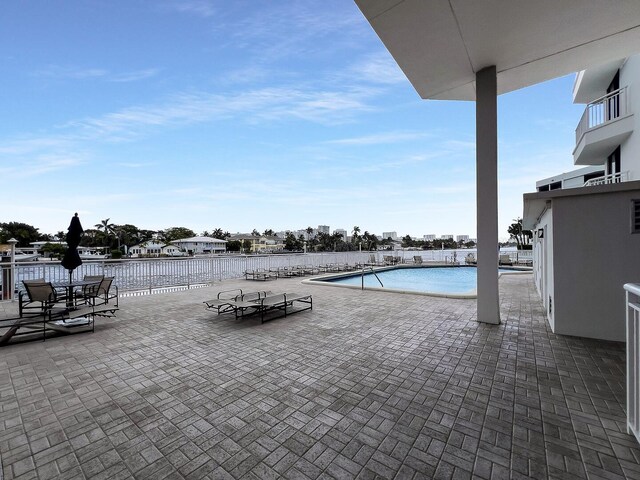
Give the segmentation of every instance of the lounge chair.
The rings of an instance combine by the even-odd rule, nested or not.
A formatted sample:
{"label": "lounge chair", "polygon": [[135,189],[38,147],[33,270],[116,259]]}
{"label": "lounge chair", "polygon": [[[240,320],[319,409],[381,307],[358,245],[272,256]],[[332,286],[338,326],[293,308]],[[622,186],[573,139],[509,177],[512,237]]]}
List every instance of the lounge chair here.
{"label": "lounge chair", "polygon": [[418,265],[422,265],[423,264],[423,260],[422,256],[413,256],[414,264]]}
{"label": "lounge chair", "polygon": [[[268,295],[259,300],[259,311],[261,315],[261,323],[265,323],[265,314],[268,314],[273,311],[280,311],[284,314],[266,319],[267,320],[289,315],[312,309],[313,306],[312,295],[293,293],[284,293],[280,294]],[[308,306],[296,310],[292,310],[295,302],[301,303]]]}
{"label": "lounge chair", "polygon": [[255,270],[245,270],[245,279],[249,280],[264,281],[278,278],[278,275],[264,269],[257,269]]}
{"label": "lounge chair", "polygon": [[239,294],[234,296],[230,296],[235,290],[228,291],[219,293],[216,299],[205,301],[206,309],[217,311],[217,315],[234,312],[236,319],[243,316],[247,310],[258,310],[259,306],[256,302],[269,295],[273,295],[272,291],[262,291],[243,293],[241,289]]}
{"label": "lounge chair", "polygon": [[381,266],[385,265],[385,262],[383,261],[378,261],[375,254],[370,254],[369,260],[370,261],[364,265],[367,266]]}
{"label": "lounge chair", "polygon": [[[209,310],[216,310],[218,314],[234,313],[236,319],[249,315],[257,313],[261,313],[261,322],[263,322],[278,317],[265,318],[265,313],[268,317],[271,311],[282,311],[284,316],[310,309],[312,309],[312,296],[308,295],[293,293],[275,294],[270,291],[260,291],[241,294],[231,298],[220,298],[225,292],[220,292],[217,298],[204,302]],[[295,302],[302,303],[309,306],[295,310],[292,310]],[[234,291],[227,291],[226,293],[230,293]]]}
{"label": "lounge chair", "polygon": [[507,254],[502,254],[500,255],[499,256],[499,265],[509,265],[509,266],[513,265],[513,263],[509,255]]}
{"label": "lounge chair", "polygon": [[234,289],[232,290],[222,291],[218,293],[217,298],[209,300],[203,302],[208,310],[215,310],[218,314],[226,312],[230,307],[230,302],[234,301],[238,298],[242,296],[243,292],[242,289]]}
{"label": "lounge chair", "polygon": [[300,267],[305,275],[316,275],[320,273],[320,269],[317,267],[310,265],[305,265]]}

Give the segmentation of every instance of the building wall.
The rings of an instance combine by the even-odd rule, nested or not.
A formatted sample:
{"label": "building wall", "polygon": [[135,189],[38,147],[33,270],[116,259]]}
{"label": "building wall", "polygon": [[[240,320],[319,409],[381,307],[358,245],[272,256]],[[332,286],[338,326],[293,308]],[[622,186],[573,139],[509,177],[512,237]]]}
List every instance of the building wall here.
{"label": "building wall", "polygon": [[627,59],[620,71],[620,87],[628,86],[627,92],[629,96],[628,103],[631,111],[634,115],[634,129],[631,135],[621,146],[621,171],[630,171],[631,180],[640,180],[640,55],[635,55]]}
{"label": "building wall", "polygon": [[631,199],[640,199],[640,190],[633,190],[589,195],[583,195],[553,199],[553,247],[555,279],[552,298],[553,303],[554,331],[560,334],[585,336],[607,340],[625,341],[625,299],[623,283],[640,283],[640,234],[630,234]]}

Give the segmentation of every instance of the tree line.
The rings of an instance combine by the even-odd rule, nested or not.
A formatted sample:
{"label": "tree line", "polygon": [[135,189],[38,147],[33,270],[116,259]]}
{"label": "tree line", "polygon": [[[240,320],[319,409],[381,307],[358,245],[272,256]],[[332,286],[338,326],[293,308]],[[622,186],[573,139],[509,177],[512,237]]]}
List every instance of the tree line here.
{"label": "tree line", "polygon": [[[194,231],[185,227],[173,227],[163,230],[154,230],[142,229],[130,224],[119,225],[110,222],[108,217],[92,227],[85,230],[80,245],[86,247],[108,247],[113,250],[117,250],[153,240],[166,244],[174,240],[196,236]],[[312,235],[314,230],[311,226],[306,229],[307,237],[288,232],[283,240],[285,251],[303,251],[306,246],[307,251],[335,251],[374,250],[391,246],[395,243],[391,238],[383,239],[365,230],[362,234],[359,226],[353,226],[350,240],[337,233],[330,234],[322,232]],[[38,228],[22,222],[0,222],[0,243],[5,243],[12,237],[18,241],[17,247],[28,247],[31,242],[42,241],[64,241],[67,233],[61,230],[53,234],[41,233]],[[409,234],[401,239],[402,248],[436,249],[471,248],[475,247],[475,242],[457,242],[453,239],[413,240]],[[507,228],[511,239],[515,240],[520,249],[529,244],[532,236],[532,231],[523,229],[522,219],[517,219]],[[229,232],[221,228],[215,228],[210,231],[204,230],[200,235],[226,240],[232,236]],[[228,240],[227,251],[239,251],[250,247],[251,241]],[[265,229],[262,234],[254,228],[251,235],[272,237],[276,236],[274,229]],[[59,247],[51,246],[50,250],[54,251]]]}

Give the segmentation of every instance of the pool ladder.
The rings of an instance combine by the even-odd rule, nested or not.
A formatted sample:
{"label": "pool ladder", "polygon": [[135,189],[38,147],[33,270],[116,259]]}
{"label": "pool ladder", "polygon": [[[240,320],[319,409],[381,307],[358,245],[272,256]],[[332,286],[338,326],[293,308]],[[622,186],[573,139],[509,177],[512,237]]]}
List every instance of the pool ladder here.
{"label": "pool ladder", "polygon": [[382,282],[375,271],[373,266],[369,265],[370,266],[364,265],[363,266],[361,274],[361,289],[364,290],[364,280],[365,270],[367,270],[371,272],[376,278],[382,287],[384,288],[384,286]]}

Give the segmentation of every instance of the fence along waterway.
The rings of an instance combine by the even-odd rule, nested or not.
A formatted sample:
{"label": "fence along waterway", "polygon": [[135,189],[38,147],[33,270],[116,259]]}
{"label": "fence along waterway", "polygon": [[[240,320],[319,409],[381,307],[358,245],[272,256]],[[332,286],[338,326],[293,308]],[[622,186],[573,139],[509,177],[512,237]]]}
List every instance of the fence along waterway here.
{"label": "fence along waterway", "polygon": [[[317,266],[335,263],[361,264],[369,262],[372,255],[379,261],[386,255],[401,256],[405,262],[412,262],[414,256],[421,256],[425,262],[431,261],[452,263],[452,259],[456,257],[456,263],[464,262],[464,256],[470,252],[475,254],[475,250],[434,250],[430,251],[360,252],[342,252],[295,254],[253,255],[225,255],[189,258],[164,258],[86,261],[73,272],[74,279],[80,279],[87,275],[97,275],[112,276],[121,293],[136,294],[152,293],[178,289],[187,289],[211,284],[215,282],[242,277],[247,270],[263,269],[267,270],[300,265]],[[15,276],[16,286],[20,288],[23,280],[42,279],[54,282],[68,280],[68,272],[57,262],[46,262],[30,261],[16,263]],[[8,268],[10,264],[0,264],[3,268]]]}

